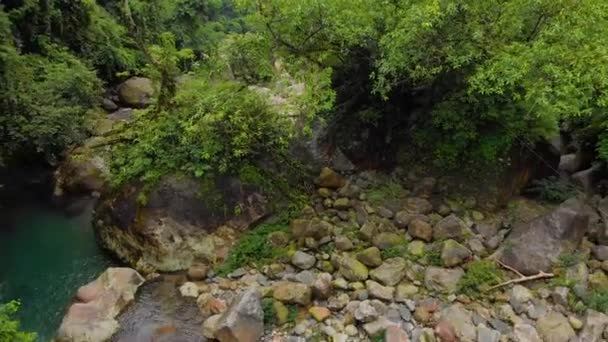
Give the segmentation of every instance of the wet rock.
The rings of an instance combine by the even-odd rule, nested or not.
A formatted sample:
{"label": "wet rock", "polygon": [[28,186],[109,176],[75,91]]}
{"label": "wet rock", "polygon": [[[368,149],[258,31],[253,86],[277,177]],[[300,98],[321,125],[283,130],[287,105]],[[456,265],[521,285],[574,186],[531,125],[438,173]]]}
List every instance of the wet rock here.
{"label": "wet rock", "polygon": [[150,104],[155,91],[152,81],[150,79],[141,77],[132,77],[119,85],[118,92],[121,102],[130,107],[142,108]]}
{"label": "wet rock", "polygon": [[296,251],[292,257],[291,261],[293,265],[301,269],[302,269],[306,270],[311,268],[315,265],[316,261],[316,258],[312,255],[305,253],[301,251]]}
{"label": "wet rock", "polygon": [[565,316],[557,312],[550,312],[550,313],[539,318],[537,322],[537,329],[540,336],[544,341],[561,342],[567,342],[576,335]]}
{"label": "wet rock", "polygon": [[370,280],[366,280],[366,287],[371,297],[374,298],[387,301],[392,301],[394,296],[395,291],[395,287],[383,286],[377,282]]}
{"label": "wet rock", "polygon": [[442,246],[441,258],[443,265],[449,267],[453,267],[462,264],[464,261],[472,256],[471,252],[464,246],[456,241],[451,239],[445,241]]}
{"label": "wet rock", "polygon": [[205,265],[201,264],[194,264],[188,268],[188,273],[187,271],[188,279],[195,281],[197,281],[204,280],[207,276],[207,274],[209,270],[209,267]]}
{"label": "wet rock", "polygon": [[214,336],[221,342],[255,342],[259,340],[263,334],[264,328],[264,313],[261,306],[260,295],[255,287],[247,290],[239,296],[225,313],[220,318],[217,323],[217,329]]}
{"label": "wet rock", "polygon": [[587,229],[588,221],[588,216],[582,212],[583,203],[568,201],[550,213],[533,220],[529,223],[516,226],[506,242],[507,246],[502,252],[501,261],[526,275],[536,274],[540,271],[549,272],[553,264],[561,254],[573,252],[581,241]]}
{"label": "wet rock", "polygon": [[381,283],[387,286],[394,286],[399,283],[404,276],[407,266],[407,262],[402,258],[391,258],[384,261],[381,266],[371,271],[369,275],[372,279]]}
{"label": "wet rock", "polygon": [[451,214],[440,221],[434,226],[433,231],[433,235],[435,239],[443,240],[444,239],[454,239],[458,241],[462,241],[471,233],[464,222],[454,214]]}
{"label": "wet rock", "polygon": [[516,341],[537,342],[542,342],[541,338],[536,330],[532,325],[524,323],[519,323],[514,326],[513,334]]}
{"label": "wet rock", "polygon": [[179,288],[180,294],[184,297],[192,297],[197,298],[199,294],[198,286],[195,283],[191,282],[186,282]]}
{"label": "wet rock", "polygon": [[382,264],[382,260],[381,253],[378,247],[370,247],[362,251],[357,254],[357,259],[365,265],[371,267],[377,267]]}
{"label": "wet rock", "polygon": [[324,167],[321,171],[319,176],[316,181],[316,184],[320,187],[328,188],[333,189],[337,189],[345,185],[345,181],[344,178],[330,168]]}
{"label": "wet rock", "polygon": [[94,281],[86,285],[78,291],[80,300],[84,299],[87,301],[77,302],[71,305],[61,324],[57,334],[58,341],[108,341],[120,326],[115,319],[128,304],[133,301],[136,291],[144,283],[144,278],[134,270],[129,268],[109,268]]}
{"label": "wet rock", "polygon": [[355,259],[349,256],[342,256],[338,261],[340,274],[350,281],[363,281],[367,279],[369,274],[367,267],[362,263]]}
{"label": "wet rock", "polygon": [[215,334],[218,328],[219,319],[223,316],[219,314],[210,317],[205,320],[202,327],[203,335],[207,338],[211,339],[215,339]]}
{"label": "wet rock", "polygon": [[430,224],[426,222],[419,219],[414,219],[409,223],[408,228],[408,232],[412,237],[420,239],[429,242],[432,240],[433,234],[433,229]]}
{"label": "wet rock", "polygon": [[583,328],[581,332],[579,337],[581,342],[591,342],[598,341],[602,340],[602,335],[608,326],[608,316],[606,315],[590,309],[588,309],[585,315]]}
{"label": "wet rock", "polygon": [[304,284],[292,282],[284,281],[276,283],[273,287],[273,297],[277,300],[285,303],[289,303],[302,305],[306,305],[310,304],[312,296],[312,292],[310,286]]}
{"label": "wet rock", "polygon": [[207,317],[213,315],[220,314],[225,312],[227,308],[226,303],[222,300],[215,297],[209,293],[202,293],[197,299],[197,304],[203,315]]}
{"label": "wet rock", "polygon": [[460,268],[454,269],[448,269],[436,267],[428,267],[425,272],[424,281],[425,287],[430,290],[443,293],[454,293],[457,289],[460,278],[464,275],[464,271]]}

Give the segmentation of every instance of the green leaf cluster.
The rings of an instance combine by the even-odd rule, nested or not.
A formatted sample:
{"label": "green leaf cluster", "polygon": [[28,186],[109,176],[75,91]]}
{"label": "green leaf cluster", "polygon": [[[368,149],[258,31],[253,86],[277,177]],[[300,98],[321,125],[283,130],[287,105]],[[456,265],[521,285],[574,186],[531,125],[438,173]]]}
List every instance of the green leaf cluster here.
{"label": "green leaf cluster", "polygon": [[14,317],[18,311],[21,303],[17,301],[12,301],[5,304],[0,304],[0,341],[23,342],[35,342],[38,336],[34,333],[24,332],[20,330],[20,323]]}

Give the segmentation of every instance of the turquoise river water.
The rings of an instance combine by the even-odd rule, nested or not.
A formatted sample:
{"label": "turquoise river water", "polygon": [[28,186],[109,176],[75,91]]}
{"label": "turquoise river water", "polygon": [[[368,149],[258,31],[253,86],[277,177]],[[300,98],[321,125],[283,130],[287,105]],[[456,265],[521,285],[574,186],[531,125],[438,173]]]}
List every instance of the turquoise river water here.
{"label": "turquoise river water", "polygon": [[48,341],[53,337],[76,290],[81,286],[96,278],[106,268],[113,263],[105,252],[97,245],[91,225],[91,211],[93,203],[89,200],[78,200],[76,207],[69,210],[53,205],[46,200],[26,201],[18,199],[1,204],[0,215],[2,222],[0,226],[0,302],[6,302],[13,299],[21,299],[22,306],[19,316],[24,330],[38,332],[39,341]]}

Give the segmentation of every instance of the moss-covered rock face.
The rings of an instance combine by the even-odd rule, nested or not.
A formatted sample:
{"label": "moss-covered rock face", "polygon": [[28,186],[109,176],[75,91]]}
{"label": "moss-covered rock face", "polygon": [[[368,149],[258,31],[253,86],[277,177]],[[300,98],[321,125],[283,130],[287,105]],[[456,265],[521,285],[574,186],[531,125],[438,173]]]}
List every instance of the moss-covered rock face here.
{"label": "moss-covered rock face", "polygon": [[104,246],[113,252],[122,260],[136,268],[145,272],[160,271],[173,271],[185,269],[197,262],[214,263],[225,258],[229,249],[236,237],[237,231],[244,230],[268,214],[266,199],[255,187],[244,185],[237,178],[225,177],[204,183],[193,179],[174,175],[166,177],[153,188],[147,196],[143,196],[142,189],[134,186],[128,186],[102,200],[96,211],[95,225]]}
{"label": "moss-covered rock face", "polygon": [[150,103],[155,91],[152,81],[150,79],[141,77],[134,77],[127,80],[120,85],[118,90],[120,99],[126,106],[140,108],[144,107]]}

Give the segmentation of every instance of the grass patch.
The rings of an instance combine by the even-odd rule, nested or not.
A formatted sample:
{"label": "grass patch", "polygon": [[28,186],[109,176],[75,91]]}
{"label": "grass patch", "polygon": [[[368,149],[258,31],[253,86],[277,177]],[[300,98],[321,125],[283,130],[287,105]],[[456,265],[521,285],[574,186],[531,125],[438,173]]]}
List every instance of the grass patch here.
{"label": "grass patch", "polygon": [[224,276],[237,269],[244,266],[249,266],[258,267],[270,263],[288,256],[289,247],[275,247],[270,244],[268,240],[268,235],[274,232],[283,232],[290,234],[288,220],[279,220],[276,222],[263,224],[244,234],[232,248],[227,258],[216,270],[218,274]]}
{"label": "grass patch", "polygon": [[409,258],[408,247],[408,243],[404,238],[402,242],[396,245],[381,250],[381,255],[383,260],[390,258],[398,257]]}
{"label": "grass patch", "polygon": [[402,185],[398,182],[394,180],[390,180],[383,183],[376,187],[367,191],[366,195],[368,202],[375,206],[380,206],[384,204],[386,200],[394,199],[398,199],[404,196],[405,190]]}
{"label": "grass patch", "polygon": [[464,276],[460,280],[458,284],[459,292],[473,298],[478,297],[483,293],[489,290],[490,287],[499,284],[504,277],[502,272],[492,260],[477,260],[468,264],[468,267]]}
{"label": "grass patch", "polygon": [[439,248],[439,246],[429,246],[425,252],[422,256],[418,257],[418,262],[419,260],[422,264],[434,266],[442,266],[443,264],[441,258],[441,252]]}
{"label": "grass patch", "polygon": [[576,252],[574,253],[567,253],[561,254],[558,258],[558,259],[557,263],[559,267],[565,268],[573,266],[585,260],[585,256],[581,253]]}
{"label": "grass patch", "polygon": [[264,325],[269,327],[277,325],[276,324],[277,320],[276,315],[276,311],[274,307],[274,302],[273,298],[263,298],[261,302],[264,315]]}
{"label": "grass patch", "polygon": [[608,289],[602,289],[598,290],[594,290],[585,298],[584,302],[587,307],[600,312],[608,313]]}
{"label": "grass patch", "polygon": [[576,195],[577,193],[577,189],[575,185],[568,181],[562,180],[557,177],[553,176],[548,178],[533,181],[531,187],[526,191],[529,193],[536,196],[545,201],[555,203],[560,203]]}

